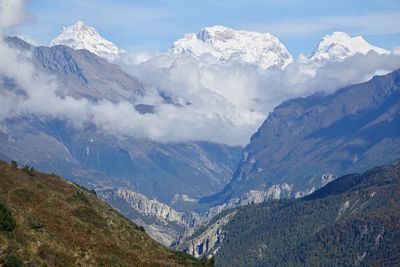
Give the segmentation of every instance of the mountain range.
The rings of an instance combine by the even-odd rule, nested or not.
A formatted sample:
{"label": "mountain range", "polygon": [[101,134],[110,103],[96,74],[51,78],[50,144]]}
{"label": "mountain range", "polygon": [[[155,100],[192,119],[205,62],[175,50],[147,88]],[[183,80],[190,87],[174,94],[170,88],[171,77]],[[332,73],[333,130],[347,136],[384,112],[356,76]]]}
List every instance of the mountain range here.
{"label": "mountain range", "polygon": [[[116,188],[126,188],[144,194],[151,199],[157,199],[164,203],[172,204],[182,211],[186,211],[192,203],[183,198],[177,201],[175,197],[186,195],[192,198],[198,198],[220,190],[228,182],[241,155],[241,148],[206,142],[168,143],[159,143],[145,139],[127,137],[121,138],[100,131],[92,124],[76,127],[64,120],[34,116],[19,116],[4,121],[0,133],[0,153],[6,155],[8,159],[16,160],[21,164],[30,164],[41,170],[58,173],[80,184],[96,190]],[[17,38],[6,39],[10,46],[32,53],[32,63],[44,73],[57,77],[58,82],[63,85],[57,94],[96,101],[104,99],[114,102],[125,101],[131,102],[140,113],[152,112],[152,106],[137,102],[147,94],[153,94],[156,90],[144,84],[134,77],[122,71],[118,66],[114,65],[86,50],[75,50],[66,46],[35,47]],[[15,84],[3,78],[5,92],[18,92]]]}
{"label": "mountain range", "polygon": [[[250,31],[238,30],[219,25],[203,28],[197,33],[191,33],[187,34],[182,38],[175,41],[169,50],[169,54],[180,56],[188,55],[197,59],[210,57],[218,61],[226,62],[233,61],[243,62],[249,64],[255,65],[263,69],[276,69],[281,70],[295,61],[286,47],[280,42],[278,38],[269,33],[262,33]],[[352,37],[343,32],[334,32],[330,35],[327,35],[322,38],[317,46],[306,61],[318,64],[325,62],[329,62],[342,61],[347,58],[359,54],[364,55],[372,51],[378,54],[390,54],[388,50],[371,45],[360,36]],[[110,41],[105,39],[98,33],[96,29],[83,23],[82,21],[78,21],[73,25],[63,28],[60,34],[50,42],[50,46],[59,45],[63,45],[68,46],[74,49],[86,49],[91,52],[110,61],[112,61],[127,53]]]}
{"label": "mountain range", "polygon": [[[235,213],[230,209],[274,199],[299,198],[309,194],[340,176],[352,172],[362,172],[373,166],[391,163],[398,159],[399,143],[399,95],[400,75],[398,70],[387,75],[359,84],[346,87],[332,94],[318,93],[308,97],[288,100],[276,107],[261,126],[244,149],[205,141],[172,143],[162,143],[143,138],[115,135],[99,130],[93,123],[77,127],[64,120],[38,116],[20,116],[4,121],[0,130],[0,158],[34,166],[45,171],[58,173],[75,182],[97,191],[98,195],[130,219],[144,226],[151,236],[164,244],[181,248],[190,241],[193,231],[210,241],[207,232],[202,232],[209,222],[213,227],[213,243],[220,242],[221,225],[227,225]],[[80,21],[66,28],[50,43],[50,47],[36,47],[16,38],[8,38],[7,43],[12,47],[31,54],[32,64],[42,72],[55,78],[61,86],[57,92],[59,96],[98,102],[105,100],[115,103],[123,101],[131,103],[140,114],[151,114],[158,107],[145,101],[149,97],[156,97],[164,104],[179,108],[181,104],[175,103],[158,88],[145,84],[113,63],[127,53],[104,38],[93,28]],[[261,71],[282,71],[295,61],[283,44],[271,34],[235,30],[221,26],[205,27],[198,33],[192,33],[175,42],[167,54],[172,57],[192,57],[198,61],[209,58],[222,64],[232,62],[254,65]],[[388,54],[386,50],[372,46],[361,37],[351,37],[344,33],[335,32],[324,37],[306,61],[318,67],[325,62],[339,62],[355,55],[364,55],[369,53]],[[19,88],[6,77],[1,77],[2,90],[19,93]],[[210,251],[193,243],[190,254],[200,256]]]}

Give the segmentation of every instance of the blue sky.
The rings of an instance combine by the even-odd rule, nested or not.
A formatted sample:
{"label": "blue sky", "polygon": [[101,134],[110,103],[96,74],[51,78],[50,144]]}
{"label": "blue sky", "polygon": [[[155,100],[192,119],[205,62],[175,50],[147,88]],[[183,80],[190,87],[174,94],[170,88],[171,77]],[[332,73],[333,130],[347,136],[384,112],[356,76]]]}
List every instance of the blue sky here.
{"label": "blue sky", "polygon": [[24,34],[28,36],[42,44],[46,44],[57,35],[63,26],[71,25],[78,20],[82,20],[89,25],[94,26],[106,38],[114,42],[122,48],[130,52],[148,50],[166,51],[171,45],[173,41],[180,38],[186,33],[199,31],[203,26],[222,25],[237,29],[270,32],[280,39],[295,57],[300,53],[310,54],[323,35],[336,31],[343,31],[353,35],[363,35],[365,39],[375,45],[389,49],[400,45],[400,0],[339,0],[333,1],[311,0],[280,0],[276,1],[268,0],[249,0],[245,1],[231,0],[222,0],[214,1],[208,0],[196,1],[174,0],[149,0],[145,1],[111,0],[30,0],[28,4],[28,10],[33,14],[32,18],[14,30],[15,33]]}

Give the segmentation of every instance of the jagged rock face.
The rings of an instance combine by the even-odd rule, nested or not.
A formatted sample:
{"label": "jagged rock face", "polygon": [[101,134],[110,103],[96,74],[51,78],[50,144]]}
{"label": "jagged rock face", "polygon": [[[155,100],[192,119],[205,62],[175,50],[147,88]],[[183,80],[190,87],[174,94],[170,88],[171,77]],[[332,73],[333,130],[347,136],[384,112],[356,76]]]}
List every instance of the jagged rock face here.
{"label": "jagged rock face", "polygon": [[169,246],[185,233],[188,229],[196,226],[205,220],[206,218],[194,212],[178,212],[166,204],[156,200],[148,198],[144,195],[131,190],[123,189],[115,189],[113,190],[104,190],[98,191],[98,195],[113,206],[123,212],[128,218],[145,227],[147,233],[156,240],[165,245]]}
{"label": "jagged rock face", "polygon": [[102,198],[106,200],[112,198],[120,198],[127,202],[130,206],[145,215],[150,215],[155,216],[165,222],[174,222],[186,227],[192,227],[196,225],[201,221],[200,216],[193,212],[187,213],[179,212],[175,210],[166,204],[156,200],[152,200],[148,198],[142,194],[129,190],[119,189],[109,191],[100,191]]}
{"label": "jagged rock face", "polygon": [[314,191],[316,189],[311,190],[308,192],[298,192],[294,195],[293,186],[286,183],[282,184],[278,184],[274,185],[267,189],[263,191],[255,190],[251,190],[248,192],[244,193],[238,197],[231,198],[227,202],[217,206],[212,207],[207,211],[208,218],[212,218],[227,209],[232,209],[247,205],[256,204],[272,200],[277,200],[285,198],[295,197],[297,198],[308,194]]}
{"label": "jagged rock face", "polygon": [[261,203],[270,200],[278,200],[283,198],[287,198],[293,196],[293,187],[286,183],[282,184],[277,184],[272,186],[265,191],[251,190],[240,197],[230,199],[227,204],[225,208],[231,208],[253,204]]}
{"label": "jagged rock face", "polygon": [[268,33],[261,33],[245,31],[238,31],[222,26],[205,27],[198,33],[192,33],[188,34],[183,38],[174,42],[173,46],[170,50],[172,54],[179,55],[187,54],[196,57],[200,57],[204,55],[209,55],[220,61],[239,60],[248,63],[256,65],[263,69],[274,67],[278,69],[282,69],[293,62],[293,58],[283,44],[275,37]]}
{"label": "jagged rock face", "polygon": [[245,148],[243,157],[235,173],[231,183],[227,185],[223,191],[213,196],[200,200],[202,202],[221,204],[233,198],[239,198],[244,194],[252,190],[266,191],[273,185],[286,183],[293,186],[293,195],[301,196],[322,186],[331,177],[353,172],[363,171],[372,166],[391,163],[397,160],[400,147],[400,71],[398,70],[385,76],[375,77],[370,81],[342,89],[331,95],[317,95],[287,101],[275,108],[257,132],[252,136],[250,144]]}
{"label": "jagged rock face", "polygon": [[[217,253],[220,245],[224,237],[224,227],[235,214],[238,207],[261,203],[271,200],[278,200],[282,198],[286,198],[293,197],[293,188],[290,184],[272,185],[268,190],[264,191],[251,190],[240,197],[230,199],[228,202],[221,205],[210,208],[207,212],[201,215],[201,219],[196,224],[191,227],[186,229],[186,233],[177,240],[172,246],[173,247],[196,257],[202,257],[206,255],[211,257]],[[225,210],[233,210],[226,214]]]}
{"label": "jagged rock face", "polygon": [[114,60],[120,56],[124,51],[116,46],[115,44],[110,41],[105,39],[98,33],[96,29],[87,25],[81,21],[77,21],[73,26],[63,27],[62,32],[54,39],[50,42],[50,46],[64,45],[70,47],[74,49],[85,49],[97,55],[110,61]]}
{"label": "jagged rock face", "polygon": [[176,248],[189,254],[196,257],[202,257],[206,255],[211,257],[217,253],[220,245],[223,241],[225,232],[224,231],[224,227],[235,215],[237,211],[232,211],[227,214],[219,218],[215,221],[211,221],[211,222],[205,225],[201,232],[194,230],[192,230],[185,235],[179,242],[176,246]]}

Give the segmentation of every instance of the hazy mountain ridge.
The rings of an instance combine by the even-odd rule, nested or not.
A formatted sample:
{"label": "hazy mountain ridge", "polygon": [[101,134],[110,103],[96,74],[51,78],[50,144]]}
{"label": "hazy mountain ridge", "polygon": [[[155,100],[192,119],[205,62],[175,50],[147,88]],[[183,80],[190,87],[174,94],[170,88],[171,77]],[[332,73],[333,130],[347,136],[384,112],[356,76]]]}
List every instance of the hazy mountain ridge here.
{"label": "hazy mountain ridge", "polygon": [[324,174],[339,176],[349,172],[363,171],[376,164],[387,164],[396,160],[400,149],[400,132],[399,128],[400,110],[400,69],[389,74],[379,77],[375,77],[370,81],[344,88],[331,95],[316,95],[305,98],[289,100],[276,107],[258,131],[253,136],[250,143],[244,150],[244,156],[231,182],[221,193],[202,200],[200,202],[222,203],[241,196],[251,190],[265,191],[275,184],[289,183],[293,188],[294,192],[301,194],[320,187],[324,184]]}
{"label": "hazy mountain ridge", "polygon": [[[32,117],[11,118],[3,126],[2,130],[4,146],[10,157],[32,164],[37,164],[41,167],[45,166],[50,154],[55,159],[63,161],[58,163],[64,166],[63,170],[81,165],[75,173],[65,173],[69,176],[84,178],[90,172],[98,173],[100,181],[105,176],[120,181],[129,173],[142,180],[147,180],[142,175],[152,180],[176,183],[181,179],[187,179],[190,172],[195,176],[208,179],[210,186],[217,188],[227,183],[240,154],[240,148],[203,142],[196,142],[163,144],[143,139],[125,137],[121,138],[116,138],[109,134],[100,132],[92,125],[77,127],[58,119]],[[33,60],[37,67],[57,78],[62,90],[60,94],[94,101],[102,99],[107,99],[113,102],[124,101],[140,104],[139,100],[143,95],[154,93],[150,87],[143,84],[134,77],[124,72],[117,66],[109,63],[85,50],[74,50],[65,46],[45,47],[33,47],[17,38],[10,38],[10,45],[22,49],[29,49],[33,56]],[[165,196],[156,195],[164,190],[159,190],[152,185],[134,184],[135,190],[144,193],[148,196],[160,198],[165,202],[169,203],[176,194],[184,194],[199,198],[204,192],[204,180],[193,180],[182,187],[183,191],[166,190]],[[32,154],[26,159],[20,152],[19,145],[26,147],[24,154],[30,150]],[[50,150],[34,158],[35,149]],[[38,140],[36,145],[28,143],[34,135]],[[158,175],[146,175],[147,170],[154,170]],[[15,90],[13,83],[8,81],[9,90]],[[94,187],[93,181],[89,182],[81,181],[87,185]],[[52,148],[58,148],[58,153],[51,153]],[[46,145],[40,142],[50,142],[54,145]],[[46,169],[53,170],[50,164]],[[125,185],[132,185],[124,181]],[[160,186],[167,186],[161,182]],[[88,171],[85,175],[84,168]],[[176,165],[172,164],[175,160]]]}
{"label": "hazy mountain ridge", "polygon": [[135,77],[122,71],[120,67],[110,63],[86,50],[75,50],[69,47],[60,45],[51,47],[40,46],[36,47],[29,44],[16,37],[8,37],[6,40],[10,46],[32,54],[31,59],[34,66],[44,73],[56,77],[59,85],[58,94],[64,96],[72,96],[78,98],[86,98],[93,100],[107,99],[111,101],[128,101],[133,103],[147,94],[154,93],[151,87],[142,83]]}

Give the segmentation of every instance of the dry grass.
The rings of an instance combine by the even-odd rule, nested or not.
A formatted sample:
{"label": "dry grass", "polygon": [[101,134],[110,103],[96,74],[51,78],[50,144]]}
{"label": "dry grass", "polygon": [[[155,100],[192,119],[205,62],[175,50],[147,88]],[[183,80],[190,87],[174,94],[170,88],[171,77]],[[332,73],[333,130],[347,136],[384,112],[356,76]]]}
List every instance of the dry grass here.
{"label": "dry grass", "polygon": [[190,266],[201,266],[202,263],[187,255],[167,249],[149,237],[141,228],[124,218],[107,204],[97,198],[95,194],[64,180],[57,176],[45,174],[34,171],[29,174],[0,161],[0,203],[5,204],[12,213],[16,223],[16,228],[11,232],[0,232],[0,265],[11,255],[18,257],[27,265],[32,266]]}

